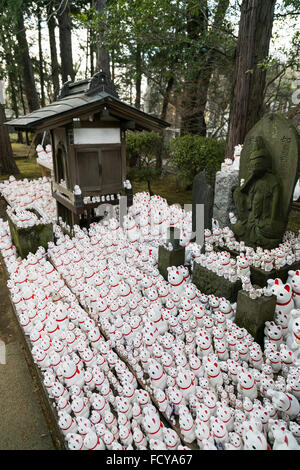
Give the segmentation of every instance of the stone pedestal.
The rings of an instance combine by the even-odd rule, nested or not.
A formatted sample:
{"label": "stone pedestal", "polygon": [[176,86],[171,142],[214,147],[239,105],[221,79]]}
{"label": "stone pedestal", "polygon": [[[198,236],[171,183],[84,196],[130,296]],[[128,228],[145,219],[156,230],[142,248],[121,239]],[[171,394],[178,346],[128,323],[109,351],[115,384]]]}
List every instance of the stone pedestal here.
{"label": "stone pedestal", "polygon": [[213,213],[213,218],[217,220],[221,228],[223,228],[227,226],[231,227],[229,216],[230,211],[231,212],[235,213],[236,211],[232,192],[235,187],[239,186],[239,170],[233,170],[229,172],[220,171],[216,173],[215,191]]}
{"label": "stone pedestal", "polygon": [[250,298],[247,292],[240,290],[238,294],[236,315],[235,322],[239,327],[244,328],[253,336],[255,341],[263,347],[264,337],[264,329],[266,321],[274,321],[274,317],[276,305],[276,296],[262,297],[254,300]]}
{"label": "stone pedestal", "polygon": [[[274,269],[272,271],[268,272],[262,269],[251,266],[250,268],[251,276],[250,275],[252,285],[258,286],[262,288],[267,286],[268,279],[273,279],[277,278],[281,279],[283,283],[286,283],[288,278],[288,272],[291,270],[295,271],[300,269],[300,260],[291,265],[287,265],[278,270]],[[241,254],[237,252],[230,250],[226,247],[222,248],[215,247],[215,251],[227,251],[230,253],[231,257],[235,258]]]}
{"label": "stone pedestal", "polygon": [[168,273],[167,268],[173,266],[180,266],[184,265],[185,261],[185,248],[180,246],[181,247],[176,248],[171,251],[167,250],[164,246],[160,246],[158,254],[158,267],[160,274],[165,278],[163,279],[168,280]]}
{"label": "stone pedestal", "polygon": [[237,282],[233,283],[223,277],[219,276],[212,271],[202,266],[198,263],[194,262],[193,268],[193,272],[192,281],[201,292],[207,295],[213,294],[217,297],[223,297],[233,303],[237,301],[238,293],[242,286],[240,279]]}
{"label": "stone pedestal", "polygon": [[282,268],[278,270],[273,269],[272,271],[268,272],[259,268],[251,267],[251,281],[253,285],[257,285],[264,288],[267,284],[268,279],[273,279],[277,278],[281,279],[283,283],[286,283],[288,278],[288,271],[292,270],[295,271],[300,269],[300,260],[291,265],[287,265]]}
{"label": "stone pedestal", "polygon": [[127,207],[129,207],[133,205],[133,192],[132,188],[128,189],[129,188],[125,188],[125,195],[127,198]]}
{"label": "stone pedestal", "polygon": [[53,224],[42,224],[36,225],[32,227],[27,228],[23,228],[17,227],[8,215],[7,216],[11,235],[13,242],[17,249],[19,255],[23,260],[30,253],[36,253],[37,249],[41,246],[48,250],[48,242],[53,241]]}

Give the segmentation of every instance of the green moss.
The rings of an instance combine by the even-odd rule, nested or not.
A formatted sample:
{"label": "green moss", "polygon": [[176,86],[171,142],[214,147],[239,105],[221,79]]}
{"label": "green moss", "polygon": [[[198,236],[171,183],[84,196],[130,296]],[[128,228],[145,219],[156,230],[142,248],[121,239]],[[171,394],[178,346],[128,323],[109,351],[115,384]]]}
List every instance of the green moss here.
{"label": "green moss", "polygon": [[[21,158],[16,160],[16,163],[20,171],[19,175],[15,175],[16,179],[33,179],[38,178],[42,176],[42,174],[40,166],[36,163],[36,158],[34,157],[30,157],[32,158]],[[1,180],[4,180],[9,178],[10,174],[1,174]]]}
{"label": "green moss", "polygon": [[242,284],[240,280],[234,283],[233,283],[221,276],[195,262],[193,268],[193,272],[192,281],[196,286],[199,290],[207,295],[214,295],[217,297],[223,297],[227,299],[231,302],[236,302],[239,290],[242,288]]}
{"label": "green moss", "polygon": [[48,246],[48,242],[53,241],[53,224],[39,225],[35,225],[34,227],[24,228],[20,228],[16,226],[8,215],[8,221],[13,242],[17,249],[19,255],[20,255],[23,260],[30,252],[35,253],[40,246],[43,246],[46,250]]}
{"label": "green moss", "polygon": [[27,158],[29,155],[29,158],[37,156],[36,155],[35,147],[33,144],[31,147],[24,144],[16,143],[12,142],[12,148],[14,157],[22,157]]}

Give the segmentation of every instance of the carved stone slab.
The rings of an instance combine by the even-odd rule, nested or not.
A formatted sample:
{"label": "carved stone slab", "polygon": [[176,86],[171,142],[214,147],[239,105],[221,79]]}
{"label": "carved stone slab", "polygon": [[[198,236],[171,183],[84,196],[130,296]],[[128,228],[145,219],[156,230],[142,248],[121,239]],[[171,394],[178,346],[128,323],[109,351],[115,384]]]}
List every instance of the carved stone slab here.
{"label": "carved stone slab", "polygon": [[241,182],[242,179],[247,180],[248,176],[249,162],[249,150],[251,147],[251,140],[258,136],[262,136],[268,152],[272,157],[272,172],[279,177],[281,184],[281,209],[283,217],[287,217],[292,200],[293,192],[296,183],[298,162],[299,158],[300,142],[298,133],[293,124],[284,117],[278,114],[270,113],[263,117],[251,130],[246,137],[241,155],[239,181]]}

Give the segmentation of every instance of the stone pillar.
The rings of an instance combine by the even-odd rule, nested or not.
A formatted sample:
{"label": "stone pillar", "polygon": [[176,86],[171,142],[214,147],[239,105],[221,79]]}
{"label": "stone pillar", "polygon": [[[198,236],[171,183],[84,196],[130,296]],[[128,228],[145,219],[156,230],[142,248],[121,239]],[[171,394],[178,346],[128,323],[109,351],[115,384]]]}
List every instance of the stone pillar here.
{"label": "stone pillar", "polygon": [[195,225],[199,222],[196,217],[197,213],[197,205],[204,205],[204,225],[203,230],[212,228],[213,209],[214,197],[213,193],[213,189],[207,182],[206,175],[205,171],[201,171],[194,179],[193,186],[193,190],[192,217],[192,229],[194,233],[200,228]]}
{"label": "stone pillar", "polygon": [[168,280],[168,273],[167,268],[173,266],[179,266],[184,265],[185,261],[185,247],[179,246],[179,240],[180,230],[170,226],[169,231],[169,237],[166,244],[171,244],[173,248],[172,250],[168,250],[165,246],[159,246],[158,259],[158,267],[160,274],[165,278],[163,279]]}
{"label": "stone pillar", "polygon": [[261,287],[267,286],[267,282],[269,279],[273,279],[277,278],[281,279],[283,283],[286,283],[289,275],[288,272],[291,270],[295,271],[300,270],[300,261],[297,261],[291,265],[286,265],[278,270],[274,269],[272,271],[268,272],[260,268],[257,268],[253,266],[250,267],[251,273],[251,280],[252,284]]}
{"label": "stone pillar", "polygon": [[202,266],[198,263],[194,262],[193,266],[193,270],[192,281],[201,292],[207,295],[213,294],[217,297],[223,297],[233,303],[237,300],[239,290],[242,288],[242,284],[239,279],[234,283],[226,279],[222,276],[219,276],[214,272]]}
{"label": "stone pillar", "polygon": [[167,268],[173,266],[180,266],[184,265],[185,261],[185,248],[180,246],[179,248],[170,251],[163,246],[159,246],[158,259],[158,267],[160,274],[165,278],[163,279],[168,280],[168,273]]}
{"label": "stone pillar", "polygon": [[9,216],[7,213],[7,218],[13,243],[16,247],[19,256],[23,259],[27,257],[29,253],[35,253],[40,246],[44,247],[47,251],[49,242],[53,241],[53,223],[43,224],[38,224],[31,227],[25,228],[18,227]]}
{"label": "stone pillar", "polygon": [[129,188],[125,188],[125,194],[127,198],[127,207],[129,207],[133,205],[133,191],[131,187]]}
{"label": "stone pillar", "polygon": [[274,321],[275,310],[276,306],[276,296],[265,297],[265,296],[254,299],[250,298],[247,292],[240,290],[238,294],[236,315],[235,322],[239,327],[244,328],[253,336],[255,341],[263,347],[264,345],[264,330],[266,321]]}
{"label": "stone pillar", "polygon": [[215,189],[214,205],[213,210],[213,218],[217,220],[221,228],[223,228],[227,226],[231,227],[229,216],[230,212],[236,213],[232,192],[235,187],[239,186],[239,170],[233,170],[228,172],[224,171],[217,172],[216,176]]}

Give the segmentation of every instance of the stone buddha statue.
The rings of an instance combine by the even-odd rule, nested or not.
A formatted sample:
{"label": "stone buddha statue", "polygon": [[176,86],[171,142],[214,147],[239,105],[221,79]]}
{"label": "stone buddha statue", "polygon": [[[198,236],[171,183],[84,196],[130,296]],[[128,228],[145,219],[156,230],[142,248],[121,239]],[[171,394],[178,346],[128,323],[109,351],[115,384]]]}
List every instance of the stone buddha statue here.
{"label": "stone buddha statue", "polygon": [[282,218],[280,197],[281,193],[281,186],[279,178],[272,171],[272,160],[265,145],[264,140],[260,135],[252,137],[249,151],[248,170],[248,175],[246,179],[241,181],[240,187],[236,188],[233,194],[235,204],[237,212],[237,222],[232,227],[232,229],[239,240],[243,240],[247,245],[256,248],[258,245],[265,249],[271,249],[276,247],[280,244],[286,225],[286,221]]}

